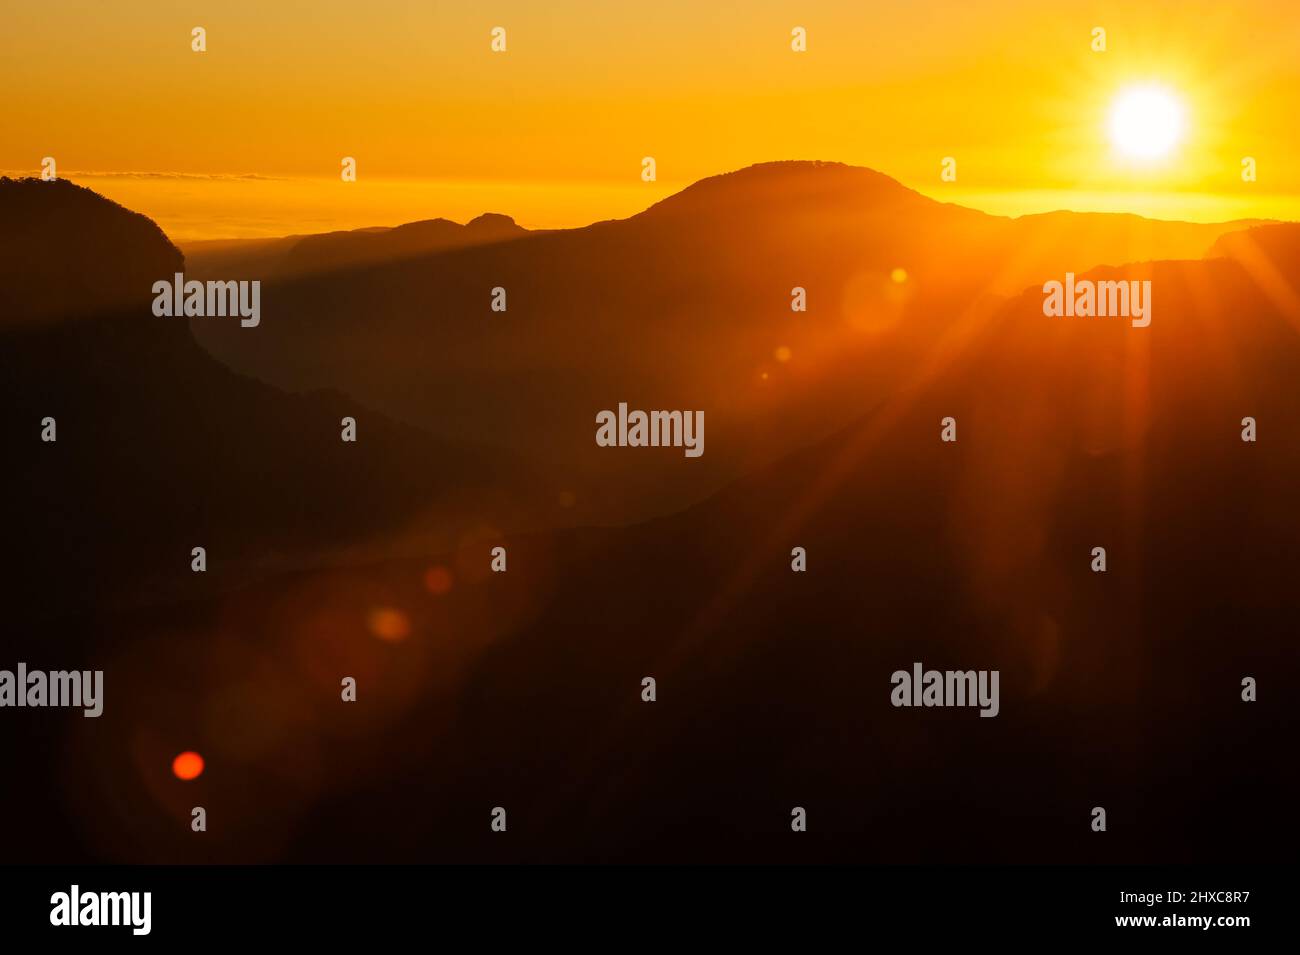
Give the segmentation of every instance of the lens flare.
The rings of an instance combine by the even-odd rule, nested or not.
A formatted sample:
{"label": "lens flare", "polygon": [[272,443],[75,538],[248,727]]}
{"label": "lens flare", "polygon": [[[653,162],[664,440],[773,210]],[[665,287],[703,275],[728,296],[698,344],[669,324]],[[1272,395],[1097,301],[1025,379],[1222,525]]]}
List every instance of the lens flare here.
{"label": "lens flare", "polygon": [[445,566],[438,565],[429,569],[424,576],[424,586],[432,594],[441,596],[447,593],[452,589],[453,581],[451,573]]}
{"label": "lens flare", "polygon": [[201,775],[204,769],[204,760],[198,753],[191,751],[186,751],[177,755],[174,759],[172,765],[173,774],[179,779],[185,781],[191,781]]}
{"label": "lens flare", "polygon": [[410,629],[410,624],[406,615],[399,610],[389,607],[380,607],[371,611],[368,620],[368,626],[371,633],[376,637],[384,641],[393,642],[401,641],[409,635]]}

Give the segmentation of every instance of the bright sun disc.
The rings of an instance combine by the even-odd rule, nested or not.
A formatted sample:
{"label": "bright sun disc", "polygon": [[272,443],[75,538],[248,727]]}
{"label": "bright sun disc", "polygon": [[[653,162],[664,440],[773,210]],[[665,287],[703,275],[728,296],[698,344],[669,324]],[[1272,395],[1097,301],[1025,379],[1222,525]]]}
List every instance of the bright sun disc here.
{"label": "bright sun disc", "polygon": [[1179,100],[1167,91],[1157,87],[1143,87],[1125,91],[1114,102],[1110,115],[1110,138],[1115,148],[1125,155],[1140,159],[1154,159],[1166,156],[1177,144],[1183,132],[1184,109]]}

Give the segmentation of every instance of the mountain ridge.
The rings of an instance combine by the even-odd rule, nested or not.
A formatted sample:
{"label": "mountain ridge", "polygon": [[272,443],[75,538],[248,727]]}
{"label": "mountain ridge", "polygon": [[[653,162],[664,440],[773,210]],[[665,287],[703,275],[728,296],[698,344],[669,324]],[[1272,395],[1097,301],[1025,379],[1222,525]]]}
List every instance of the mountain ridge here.
{"label": "mountain ridge", "polygon": [[[0,260],[5,308],[0,326],[0,439],[15,452],[15,466],[0,470],[0,496],[15,506],[6,527],[10,542],[26,558],[12,570],[13,583],[34,595],[50,591],[70,606],[84,600],[146,600],[233,585],[267,568],[298,565],[440,538],[448,544],[475,527],[525,523],[554,504],[553,492],[514,455],[479,442],[442,440],[371,408],[329,384],[292,394],[229,368],[199,346],[184,318],[153,314],[152,284],[184,269],[183,255],[152,222],[80,186],[29,180],[0,182]],[[189,574],[187,554],[198,544],[211,553],[208,573]],[[357,421],[358,445],[340,440],[346,416]],[[53,440],[42,439],[46,421],[54,421]]]}
{"label": "mountain ridge", "polygon": [[[294,391],[333,384],[399,419],[453,440],[481,436],[526,454],[561,487],[582,473],[573,520],[615,524],[673,511],[701,498],[750,466],[836,430],[877,402],[962,316],[1074,272],[1150,259],[1201,258],[1220,233],[1237,228],[1092,214],[1010,219],[931,199],[874,170],[834,163],[793,161],[752,166],[701,181],[633,216],[572,229],[528,233],[512,241],[470,245],[275,283],[265,289],[266,320],[254,337],[199,319],[193,329],[204,346],[233,368]],[[713,450],[687,469],[664,458],[595,457],[588,425],[595,413],[627,399],[632,406],[706,409]],[[492,311],[493,288],[506,291],[507,311]],[[807,312],[791,310],[798,288],[805,290]],[[366,315],[366,335],[353,334],[356,315]]]}

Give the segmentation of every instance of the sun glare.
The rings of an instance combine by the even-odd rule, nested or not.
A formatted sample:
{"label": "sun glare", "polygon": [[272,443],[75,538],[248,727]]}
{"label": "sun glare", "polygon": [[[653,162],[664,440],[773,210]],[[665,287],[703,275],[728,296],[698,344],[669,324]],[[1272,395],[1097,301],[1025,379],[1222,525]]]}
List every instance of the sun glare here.
{"label": "sun glare", "polygon": [[1182,136],[1185,116],[1185,110],[1180,100],[1167,90],[1159,87],[1139,87],[1126,90],[1117,97],[1111,108],[1109,130],[1112,144],[1121,154],[1135,159],[1152,160],[1165,157],[1176,147]]}

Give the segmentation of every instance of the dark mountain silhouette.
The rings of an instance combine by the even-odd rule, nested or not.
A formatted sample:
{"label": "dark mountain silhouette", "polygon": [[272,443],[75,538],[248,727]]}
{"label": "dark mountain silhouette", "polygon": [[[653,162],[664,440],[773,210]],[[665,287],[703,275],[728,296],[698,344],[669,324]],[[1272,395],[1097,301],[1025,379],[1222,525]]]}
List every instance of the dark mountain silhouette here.
{"label": "dark mountain silhouette", "polygon": [[529,234],[508,216],[488,212],[463,225],[441,218],[414,222],[391,228],[381,227],[270,239],[201,241],[189,244],[184,248],[189,276],[202,279],[237,274],[243,278],[282,279],[416,257],[430,253],[503,241]]}
{"label": "dark mountain silhouette", "polygon": [[170,268],[180,262],[180,254],[151,220],[67,181],[0,178],[0,328],[7,333],[27,324],[115,309],[150,301],[149,289],[155,281],[170,276]]}
{"label": "dark mountain silhouette", "polygon": [[[0,330],[0,385],[6,465],[0,477],[12,587],[30,596],[23,611],[47,612],[83,601],[157,599],[195,587],[231,583],[253,573],[380,546],[425,549],[436,539],[446,545],[479,526],[512,526],[520,511],[534,516],[555,501],[507,452],[440,440],[392,420],[333,390],[296,396],[229,371],[196,345],[183,319],[153,316],[151,285],[184,269],[181,254],[150,221],[66,181],[0,180],[0,266],[4,299]],[[190,551],[207,547],[209,573],[190,573]],[[358,419],[358,443],[340,441],[342,417]],[[57,442],[42,442],[42,420],[56,419]]]}
{"label": "dark mountain silhouette", "polygon": [[[1284,286],[1262,287],[1242,262],[1228,257],[1097,269],[1080,278],[1153,282],[1153,323],[1135,330],[1122,318],[1046,318],[1037,289],[960,323],[865,416],[682,513],[633,527],[508,538],[510,572],[488,574],[484,549],[267,581],[223,600],[139,613],[102,623],[121,702],[100,721],[69,720],[61,748],[25,738],[14,759],[53,772],[66,759],[80,774],[61,804],[14,788],[4,798],[31,824],[7,842],[16,857],[202,860],[695,860],[1288,862],[1296,851],[1293,686],[1300,672],[1289,631],[1300,607],[1299,408],[1300,340],[1285,295],[1295,295],[1299,244],[1273,229],[1245,234]],[[917,661],[936,669],[999,669],[1000,715],[982,720],[974,709],[900,709],[889,705],[890,674]],[[165,763],[183,740],[211,755],[210,775],[190,790],[167,785]],[[397,607],[412,621],[408,640],[390,644],[358,636],[374,605]],[[197,797],[222,809],[222,840],[192,840],[186,822]],[[52,646],[86,644],[91,628],[73,619],[46,633]],[[449,592],[433,597],[421,583],[431,563],[452,569]],[[365,707],[339,704],[339,674],[357,675]],[[509,810],[507,837],[488,829],[492,806]],[[790,832],[791,807],[807,809],[808,833]],[[808,571],[790,571],[791,547],[807,548]],[[939,441],[943,416],[957,419],[958,441]],[[1259,679],[1258,702],[1240,700],[1245,676]],[[643,677],[657,678],[657,702],[640,702]],[[1090,831],[1092,807],[1107,809],[1107,832]],[[1259,441],[1240,440],[1244,416],[1258,420]],[[1107,549],[1106,573],[1090,570],[1097,546]]]}
{"label": "dark mountain silhouette", "polygon": [[[204,346],[230,366],[286,388],[338,387],[387,413],[450,439],[488,441],[525,454],[537,469],[574,494],[573,520],[618,523],[679,509],[790,450],[827,436],[877,405],[920,366],[948,330],[1023,288],[1102,264],[1189,255],[1199,259],[1219,235],[1241,224],[1203,225],[1074,213],[1007,219],[928,199],[880,173],[833,163],[790,162],[761,165],[702,181],[631,218],[277,283],[264,294],[265,321],[254,334],[199,320],[193,329]],[[595,414],[624,400],[633,408],[706,411],[706,449],[702,458],[687,461],[678,449],[612,453],[595,446]],[[492,312],[492,288],[507,289],[508,311]],[[795,286],[807,291],[807,312],[790,310]]]}

